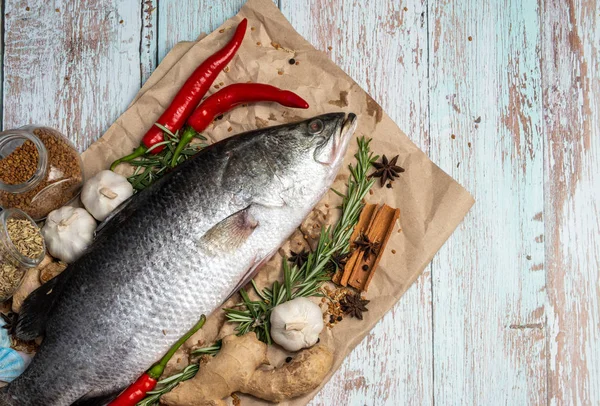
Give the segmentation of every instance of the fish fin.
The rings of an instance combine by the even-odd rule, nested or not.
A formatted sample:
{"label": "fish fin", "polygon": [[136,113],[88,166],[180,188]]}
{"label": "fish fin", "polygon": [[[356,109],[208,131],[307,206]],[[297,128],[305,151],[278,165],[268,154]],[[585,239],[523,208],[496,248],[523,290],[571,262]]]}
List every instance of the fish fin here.
{"label": "fish fin", "polygon": [[22,305],[14,330],[14,335],[19,339],[25,341],[29,341],[33,340],[44,333],[48,318],[53,307],[72,271],[72,267],[68,267],[63,272],[35,290],[26,298]]}
{"label": "fish fin", "polygon": [[92,395],[88,394],[71,404],[71,406],[102,406],[106,405],[120,394],[125,388],[122,388],[117,390],[113,390],[108,393],[97,395]]}
{"label": "fish fin", "polygon": [[199,245],[207,249],[210,253],[223,252],[230,252],[239,248],[251,235],[258,225],[257,221],[249,212],[249,207],[246,208],[231,215],[215,225],[202,236],[199,241]]}

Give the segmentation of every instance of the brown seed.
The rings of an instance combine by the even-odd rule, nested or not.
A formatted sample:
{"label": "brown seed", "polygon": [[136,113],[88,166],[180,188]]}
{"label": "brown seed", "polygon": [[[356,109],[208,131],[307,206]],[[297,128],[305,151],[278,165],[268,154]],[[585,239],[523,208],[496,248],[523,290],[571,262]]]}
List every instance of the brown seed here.
{"label": "brown seed", "polygon": [[[25,192],[16,194],[0,190],[0,205],[6,208],[15,207],[24,211],[36,220],[44,217],[51,211],[66,204],[78,193],[82,178],[82,173],[78,153],[53,129],[41,127],[32,131],[44,145],[47,153],[49,166],[52,170],[46,172],[45,176],[31,189]],[[27,141],[20,148],[28,148],[30,152],[24,152],[17,147],[10,155],[0,161],[0,179],[6,183],[11,178],[13,182],[20,183],[22,178],[28,179],[32,176],[25,173],[18,173],[13,171],[31,167],[37,169],[37,163],[38,157],[32,152],[36,147],[32,144],[26,147]],[[44,199],[36,198],[43,189]],[[10,168],[9,173],[6,173],[6,168]]]}
{"label": "brown seed", "polygon": [[258,45],[256,46],[261,46],[261,42],[260,41],[256,43]]}
{"label": "brown seed", "polygon": [[225,31],[225,29],[221,29],[220,28],[219,33],[224,33]]}
{"label": "brown seed", "polygon": [[332,47],[330,46],[329,45],[327,49],[330,51],[332,50]]}
{"label": "brown seed", "polygon": [[297,61],[296,60],[295,65],[299,65],[300,63],[301,62]]}
{"label": "brown seed", "polygon": [[455,134],[452,134],[451,137],[451,139],[455,139],[456,138]]}
{"label": "brown seed", "polygon": [[251,31],[255,31],[255,27],[251,27]]}
{"label": "brown seed", "polygon": [[392,254],[396,254],[396,250],[394,249],[392,249],[391,252]]}
{"label": "brown seed", "polygon": [[120,20],[119,23],[119,24],[123,24],[124,20]]}
{"label": "brown seed", "polygon": [[232,127],[229,127],[227,131],[230,132],[232,131]]}
{"label": "brown seed", "polygon": [[224,73],[225,71],[226,73],[230,71],[230,67],[228,66],[227,65],[224,69]]}
{"label": "brown seed", "polygon": [[25,9],[26,11],[30,11],[30,7],[28,5]]}
{"label": "brown seed", "polygon": [[405,6],[403,10],[405,11],[408,11],[408,8],[406,7]]}
{"label": "brown seed", "polygon": [[468,41],[472,41],[472,36],[469,36],[468,39]]}
{"label": "brown seed", "polygon": [[278,73],[278,75],[283,75],[283,71],[279,70]]}
{"label": "brown seed", "polygon": [[471,142],[468,142],[468,147],[471,148],[472,144],[471,146]]}
{"label": "brown seed", "polygon": [[60,12],[60,9],[58,8],[55,9],[56,12]]}

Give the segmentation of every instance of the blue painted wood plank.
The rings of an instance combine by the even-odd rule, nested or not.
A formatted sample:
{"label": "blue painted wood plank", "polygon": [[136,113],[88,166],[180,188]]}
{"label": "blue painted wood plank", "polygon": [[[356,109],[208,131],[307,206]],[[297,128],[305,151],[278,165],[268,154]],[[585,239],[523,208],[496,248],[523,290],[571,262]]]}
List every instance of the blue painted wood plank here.
{"label": "blue painted wood plank", "polygon": [[430,2],[429,13],[431,158],[472,192],[477,202],[463,223],[434,259],[432,268],[434,317],[434,373],[436,403],[445,405],[468,404],[545,404],[547,391],[546,378],[546,331],[544,253],[542,112],[540,58],[540,21],[537,3],[508,0],[494,2],[441,0]]}
{"label": "blue painted wood plank", "polygon": [[49,2],[28,2],[9,0],[5,5],[3,123],[5,128],[12,128],[32,123],[39,123],[58,128],[83,151],[92,142],[100,136],[125,109],[140,87],[140,4],[122,0],[96,0],[84,2],[65,0]]}
{"label": "blue painted wood plank", "polygon": [[545,203],[544,208],[548,310],[547,337],[549,404],[556,405],[569,404],[600,405],[600,165],[600,41],[600,1],[579,2],[569,1],[556,2],[546,0],[542,2],[542,71],[544,110]]}

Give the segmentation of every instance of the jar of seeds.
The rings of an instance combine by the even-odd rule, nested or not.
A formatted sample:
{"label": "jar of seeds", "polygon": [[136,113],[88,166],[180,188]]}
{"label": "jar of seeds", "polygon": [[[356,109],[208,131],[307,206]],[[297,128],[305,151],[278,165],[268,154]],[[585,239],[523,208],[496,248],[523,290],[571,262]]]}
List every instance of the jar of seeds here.
{"label": "jar of seeds", "polygon": [[20,285],[27,269],[37,266],[44,258],[46,251],[44,240],[39,229],[31,217],[22,211],[17,209],[10,209],[0,212],[0,303],[10,298]]}
{"label": "jar of seeds", "polygon": [[0,206],[4,208],[17,208],[23,210],[36,221],[44,219],[49,212],[66,204],[77,196],[83,183],[83,175],[81,161],[78,153],[71,143],[57,130],[45,127],[26,126],[18,129],[5,131],[0,133]]}

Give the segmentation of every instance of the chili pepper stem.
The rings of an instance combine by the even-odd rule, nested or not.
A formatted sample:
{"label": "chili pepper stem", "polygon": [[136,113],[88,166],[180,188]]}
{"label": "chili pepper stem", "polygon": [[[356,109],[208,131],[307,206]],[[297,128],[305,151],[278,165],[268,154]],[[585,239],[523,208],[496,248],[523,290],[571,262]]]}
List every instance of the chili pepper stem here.
{"label": "chili pepper stem", "polygon": [[179,142],[173,154],[171,165],[174,168],[177,164],[178,159],[181,153],[197,134],[197,133],[191,126],[186,126],[183,131]]}
{"label": "chili pepper stem", "polygon": [[148,148],[147,149],[144,145],[140,145],[139,147],[135,149],[132,153],[116,160],[111,164],[110,169],[110,170],[114,171],[114,170],[120,163],[132,161],[134,159],[139,157],[143,155],[147,152]]}
{"label": "chili pepper stem", "polygon": [[158,379],[162,374],[167,364],[174,354],[185,341],[186,341],[202,327],[205,323],[206,319],[205,315],[202,315],[199,321],[183,336],[177,341],[161,359],[161,360],[150,368],[147,372],[148,376],[154,379]]}

